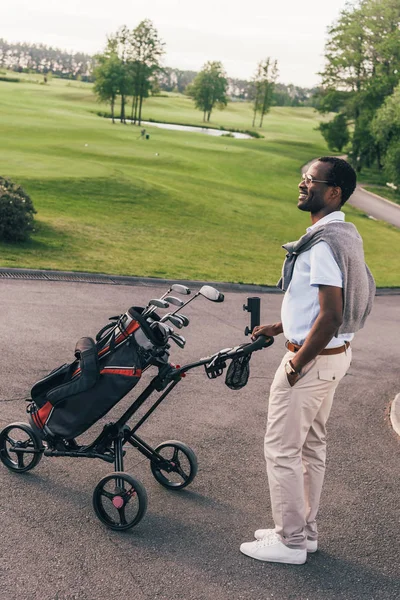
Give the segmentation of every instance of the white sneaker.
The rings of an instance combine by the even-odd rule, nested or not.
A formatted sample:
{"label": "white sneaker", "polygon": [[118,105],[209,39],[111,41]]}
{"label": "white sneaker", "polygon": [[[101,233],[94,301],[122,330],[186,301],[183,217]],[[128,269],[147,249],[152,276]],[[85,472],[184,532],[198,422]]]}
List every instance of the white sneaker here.
{"label": "white sneaker", "polygon": [[[267,536],[272,535],[270,534],[275,532],[275,530],[273,529],[260,529],[255,531],[254,536],[257,540],[260,540]],[[307,543],[306,548],[308,553],[313,553],[317,551],[318,549],[318,542],[317,540],[313,540],[307,539]]]}
{"label": "white sneaker", "polygon": [[279,537],[274,530],[270,530],[273,532],[261,539],[251,542],[241,544],[240,551],[244,554],[258,560],[290,564],[304,564],[307,559],[307,553],[306,549],[295,549],[289,548],[281,542]]}

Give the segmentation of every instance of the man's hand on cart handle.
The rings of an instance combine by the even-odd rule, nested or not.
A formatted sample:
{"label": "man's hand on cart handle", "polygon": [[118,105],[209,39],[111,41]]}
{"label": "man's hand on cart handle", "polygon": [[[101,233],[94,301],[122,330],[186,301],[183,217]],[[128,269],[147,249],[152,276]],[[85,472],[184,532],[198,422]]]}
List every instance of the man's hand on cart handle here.
{"label": "man's hand on cart handle", "polygon": [[254,342],[258,336],[263,335],[269,337],[274,337],[284,332],[283,331],[282,322],[277,323],[268,325],[262,325],[256,326],[253,330],[251,338]]}

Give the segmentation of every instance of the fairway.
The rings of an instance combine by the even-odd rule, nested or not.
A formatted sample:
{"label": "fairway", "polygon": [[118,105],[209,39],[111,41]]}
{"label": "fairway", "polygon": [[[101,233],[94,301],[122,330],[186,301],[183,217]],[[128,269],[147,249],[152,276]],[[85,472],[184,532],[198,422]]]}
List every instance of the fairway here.
{"label": "fairway", "polygon": [[[0,244],[1,266],[69,270],[179,279],[194,279],[267,284],[274,285],[279,277],[284,254],[281,245],[302,235],[309,224],[309,215],[300,213],[296,207],[300,166],[312,158],[328,152],[320,133],[314,129],[321,118],[310,108],[273,108],[264,120],[263,139],[238,140],[225,137],[215,138],[197,133],[169,131],[146,126],[151,139],[141,140],[138,126],[115,124],[95,114],[99,111],[108,111],[108,106],[96,104],[90,84],[54,79],[47,85],[41,85],[39,76],[31,75],[22,83],[0,82],[1,175],[17,181],[31,196],[37,211],[35,232],[30,241],[21,245]],[[400,260],[392,249],[400,247],[400,232],[393,227],[370,220],[352,207],[346,207],[347,219],[355,223],[364,239],[366,257],[379,286],[400,286]],[[194,109],[188,97],[171,95],[152,98],[145,101],[143,119],[202,125],[202,114]],[[229,103],[226,110],[213,112],[209,126],[251,130],[251,108],[248,103]]]}

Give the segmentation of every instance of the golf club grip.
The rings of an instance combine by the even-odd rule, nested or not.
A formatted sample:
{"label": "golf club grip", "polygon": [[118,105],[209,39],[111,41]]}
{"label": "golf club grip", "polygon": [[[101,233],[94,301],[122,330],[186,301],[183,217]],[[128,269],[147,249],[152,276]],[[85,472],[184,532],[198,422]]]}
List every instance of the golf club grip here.
{"label": "golf club grip", "polygon": [[255,341],[243,347],[243,350],[242,354],[245,355],[269,346],[273,344],[274,342],[274,338],[269,336],[259,335]]}

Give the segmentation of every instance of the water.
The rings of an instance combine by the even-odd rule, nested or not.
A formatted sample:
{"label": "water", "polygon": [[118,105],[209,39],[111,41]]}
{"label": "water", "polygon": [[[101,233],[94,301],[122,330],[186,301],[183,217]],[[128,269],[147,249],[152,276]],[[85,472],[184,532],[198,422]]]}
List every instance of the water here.
{"label": "water", "polygon": [[[225,130],[206,128],[173,124],[152,122],[142,121],[141,126],[147,125],[148,126],[152,126],[164,129],[179,131],[185,131],[189,132],[200,133],[213,136],[222,136],[230,133],[234,138],[239,139],[251,139],[250,135],[243,133],[236,132],[232,132]],[[128,119],[127,122],[131,122]]]}

